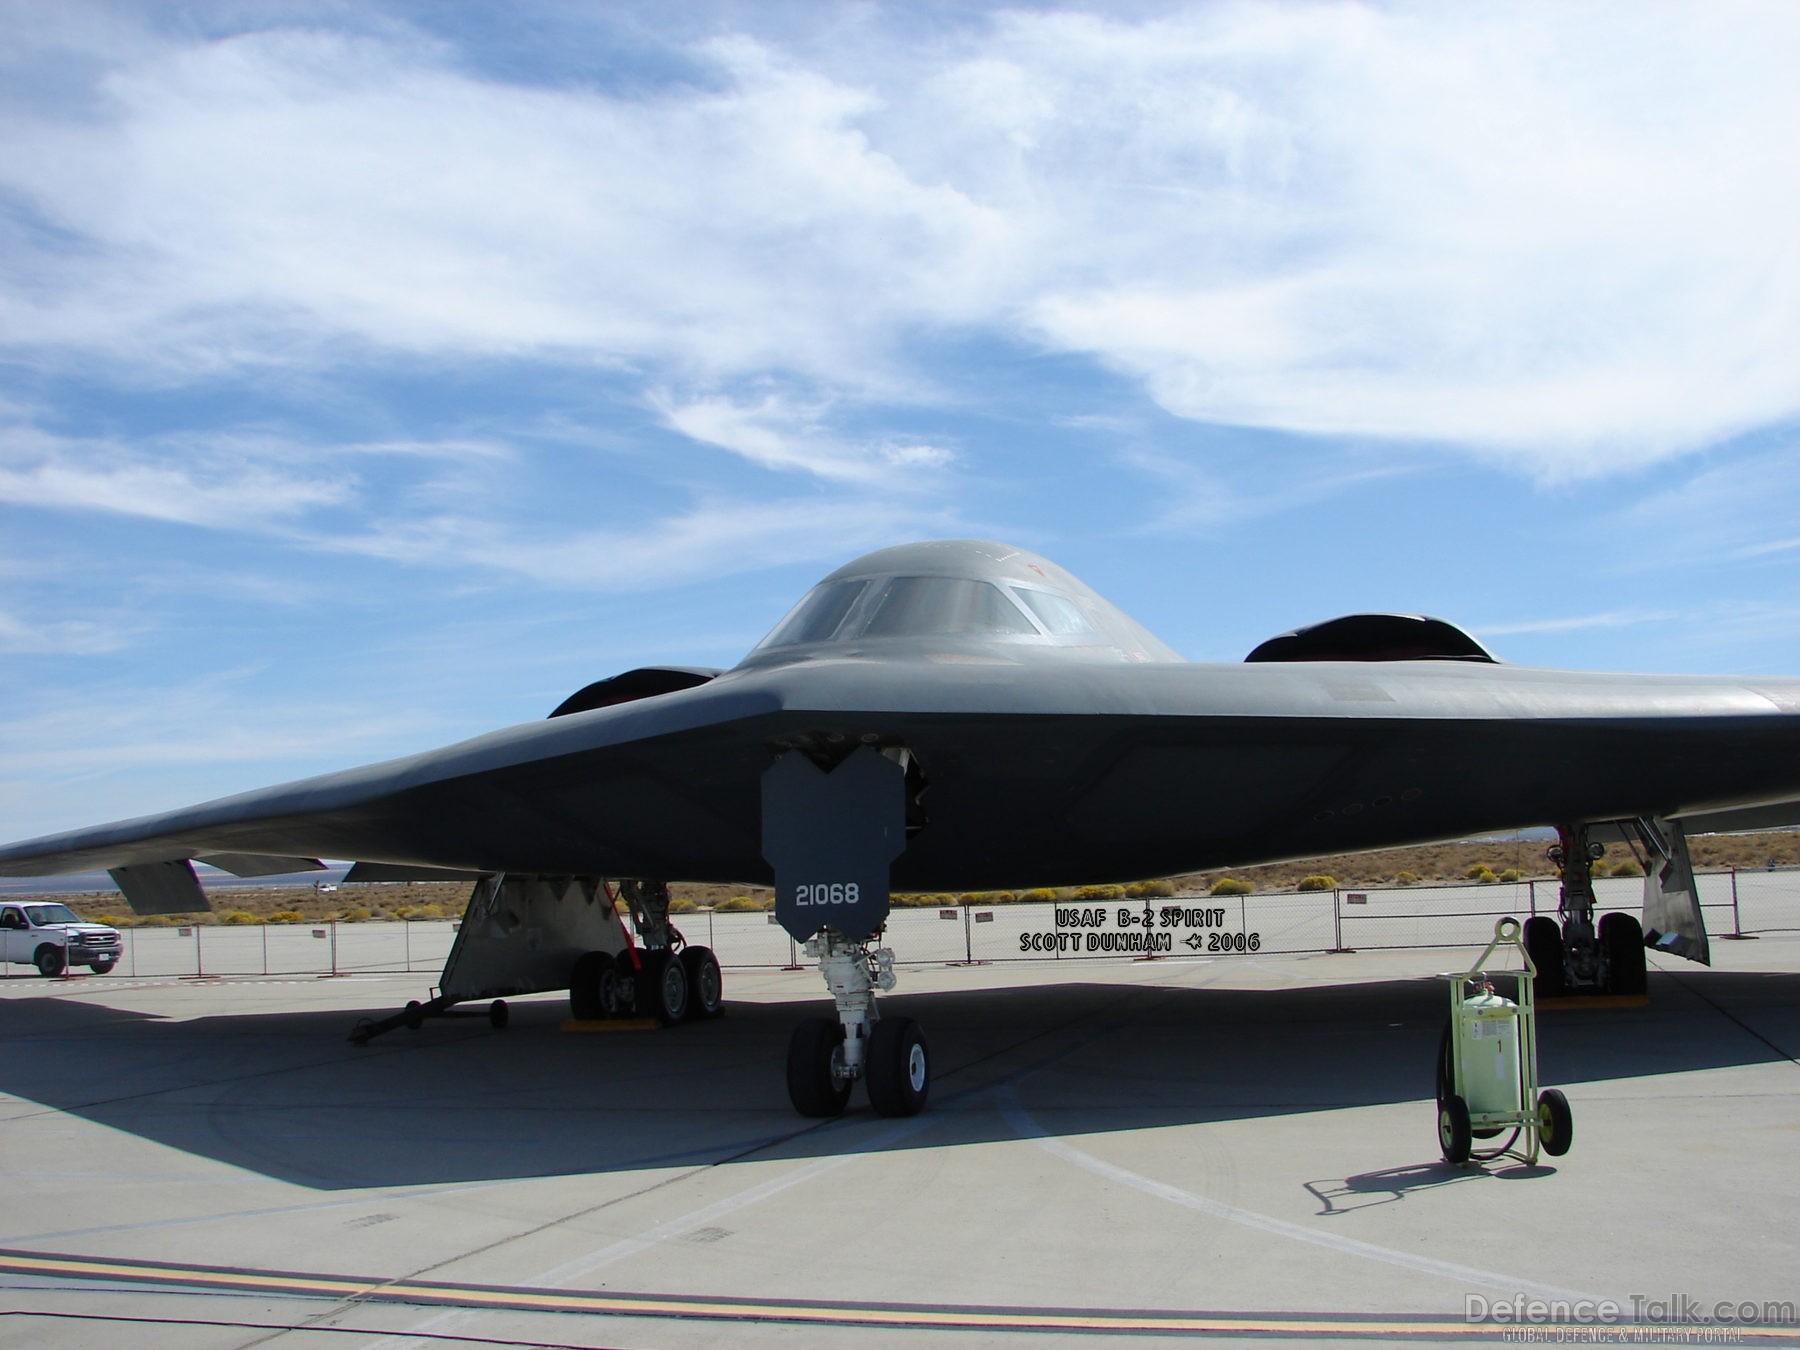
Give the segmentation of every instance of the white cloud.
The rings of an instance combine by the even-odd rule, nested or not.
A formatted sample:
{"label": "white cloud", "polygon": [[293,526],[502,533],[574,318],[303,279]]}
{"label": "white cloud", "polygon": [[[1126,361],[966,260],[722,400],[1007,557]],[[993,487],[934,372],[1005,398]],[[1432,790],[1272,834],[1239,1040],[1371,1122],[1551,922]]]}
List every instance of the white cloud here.
{"label": "white cloud", "polygon": [[851,443],[831,433],[824,424],[828,408],[800,405],[777,394],[766,394],[751,404],[722,395],[681,398],[660,390],[652,396],[652,403],[669,427],[696,441],[729,451],[765,469],[804,472],[832,482],[896,489],[938,484],[935,471],[948,467],[955,457],[947,448],[920,443]]}
{"label": "white cloud", "polygon": [[1695,616],[1672,610],[1639,609],[1626,609],[1597,612],[1576,616],[1549,617],[1473,626],[1472,630],[1486,637],[1569,632],[1583,632],[1598,629],[1613,629],[1650,624],[1664,624],[1691,619]]}
{"label": "white cloud", "polygon": [[351,490],[345,481],[267,461],[268,447],[241,441],[211,439],[193,446],[185,453],[165,446],[159,454],[107,440],[58,437],[26,424],[0,429],[0,502],[58,510],[80,510],[134,516],[185,524],[248,528],[344,501]]}
{"label": "white cloud", "polygon": [[511,523],[476,514],[378,521],[365,528],[312,537],[313,547],[412,564],[434,566],[473,564],[526,577],[543,585],[593,591],[641,591],[803,562],[841,563],[845,558],[911,537],[944,533],[955,518],[941,509],[905,510],[888,501],[857,497],[808,497],[767,501],[705,500],[673,513],[636,520],[618,528],[547,533],[529,522]]}
{"label": "white cloud", "polygon": [[1791,148],[1800,11],[1784,4],[1635,4],[1374,7],[1352,4],[1156,7],[1145,20],[1056,10],[977,13],[922,29],[842,22],[804,36],[737,33],[678,52],[703,78],[620,94],[582,85],[530,87],[472,75],[448,45],[372,19],[363,35],[281,27],[224,38],[92,39],[87,103],[50,99],[10,114],[0,182],[15,202],[0,289],[10,350],[85,361],[101,355],[167,379],[273,361],[319,365],[381,352],[592,362],[686,394],[669,418],[763,466],[862,483],[885,456],[779,431],[719,391],[765,375],[797,375],[838,398],[928,398],[911,351],[943,334],[983,333],[1088,355],[1135,380],[1170,413],[1202,421],[1450,444],[1554,481],[1667,457],[1794,414],[1800,403],[1800,264],[1791,241],[1800,185]]}
{"label": "white cloud", "polygon": [[130,635],[116,626],[87,620],[34,621],[0,610],[0,652],[11,654],[47,655],[93,655],[111,653],[129,645]]}

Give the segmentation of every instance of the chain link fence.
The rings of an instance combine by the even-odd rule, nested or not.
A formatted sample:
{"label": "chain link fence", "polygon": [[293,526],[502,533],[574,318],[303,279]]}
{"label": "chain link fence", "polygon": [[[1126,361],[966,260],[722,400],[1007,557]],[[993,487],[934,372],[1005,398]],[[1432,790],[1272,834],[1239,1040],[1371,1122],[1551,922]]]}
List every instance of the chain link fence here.
{"label": "chain link fence", "polygon": [[[982,964],[1011,961],[1053,962],[1484,946],[1497,918],[1556,912],[1558,888],[1554,880],[1222,896],[1193,894],[1147,899],[1075,899],[1039,904],[959,903],[938,908],[895,908],[884,941],[901,965]],[[113,977],[318,976],[441,971],[455,938],[455,920],[405,922],[209,925],[124,928],[124,951]],[[1715,939],[1800,932],[1800,869],[1706,872],[1697,877],[1708,929]],[[672,916],[687,942],[710,946],[726,968],[785,968],[810,964],[769,912],[696,911]],[[1642,878],[1607,878],[1594,882],[1600,908],[1636,913],[1642,906]],[[37,978],[28,966],[0,966],[4,978]]]}

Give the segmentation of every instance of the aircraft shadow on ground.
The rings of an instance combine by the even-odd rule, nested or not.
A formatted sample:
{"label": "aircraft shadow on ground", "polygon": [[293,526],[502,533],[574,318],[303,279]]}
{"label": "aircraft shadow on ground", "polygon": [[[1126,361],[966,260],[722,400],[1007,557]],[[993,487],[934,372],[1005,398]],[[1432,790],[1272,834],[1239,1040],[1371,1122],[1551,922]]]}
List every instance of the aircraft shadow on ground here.
{"label": "aircraft shadow on ground", "polygon": [[[725,1019],[658,1032],[563,1033],[561,1001],[519,1001],[510,1030],[494,1032],[482,1016],[450,1017],[355,1048],[345,1041],[357,1011],[228,1014],[171,1022],[68,996],[9,1000],[0,1089],[15,1097],[283,1181],[326,1190],[500,1180],[1016,1139],[1020,1114],[1051,1136],[1203,1124],[1428,1100],[1446,996],[1440,981],[1418,979],[1264,991],[1088,983],[892,996],[884,1009],[917,1018],[931,1039],[936,1073],[928,1113],[909,1123],[874,1117],[859,1089],[846,1116],[828,1123],[799,1119],[785,1100],[786,1039],[798,1018],[823,1012],[822,1004],[729,1003]],[[1542,1014],[1542,1082],[1566,1085],[1785,1060],[1800,1039],[1800,974],[1653,975],[1649,1009]],[[1354,1206],[1444,1179],[1407,1169],[1338,1181],[1337,1206]]]}

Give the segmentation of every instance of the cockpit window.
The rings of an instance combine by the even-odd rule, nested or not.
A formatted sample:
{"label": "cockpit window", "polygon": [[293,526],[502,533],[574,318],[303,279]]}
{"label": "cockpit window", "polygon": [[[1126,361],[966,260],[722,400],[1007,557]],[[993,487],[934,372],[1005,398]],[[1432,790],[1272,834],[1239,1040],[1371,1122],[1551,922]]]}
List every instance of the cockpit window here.
{"label": "cockpit window", "polygon": [[1015,587],[1013,591],[1052,636],[1072,636],[1094,633],[1093,626],[1085,614],[1069,599],[1061,595],[1024,587]]}
{"label": "cockpit window", "polygon": [[1036,632],[1028,619],[998,588],[986,582],[959,578],[926,576],[893,578],[875,603],[862,629],[863,637],[1032,635]]}
{"label": "cockpit window", "polygon": [[869,583],[866,578],[824,583],[812,590],[778,627],[759,646],[769,648],[826,641],[831,639]]}

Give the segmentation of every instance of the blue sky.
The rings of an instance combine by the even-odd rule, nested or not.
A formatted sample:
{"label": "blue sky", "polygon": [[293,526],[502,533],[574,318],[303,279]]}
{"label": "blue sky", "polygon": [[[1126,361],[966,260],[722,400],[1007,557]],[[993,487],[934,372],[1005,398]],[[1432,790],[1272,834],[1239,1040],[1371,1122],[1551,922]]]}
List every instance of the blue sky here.
{"label": "blue sky", "polygon": [[860,552],[914,537],[993,536],[1052,556],[1196,660],[1235,660],[1272,633],[1360,608],[1434,613],[1465,625],[1508,661],[1598,669],[1800,674],[1800,85],[1800,7],[1773,5],[692,4],[26,4],[0,6],[0,834],[15,839],[408,752],[543,714],[581,684],[643,663],[733,664],[818,576]]}

